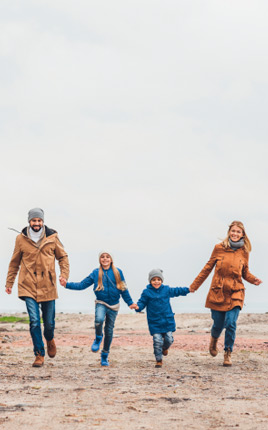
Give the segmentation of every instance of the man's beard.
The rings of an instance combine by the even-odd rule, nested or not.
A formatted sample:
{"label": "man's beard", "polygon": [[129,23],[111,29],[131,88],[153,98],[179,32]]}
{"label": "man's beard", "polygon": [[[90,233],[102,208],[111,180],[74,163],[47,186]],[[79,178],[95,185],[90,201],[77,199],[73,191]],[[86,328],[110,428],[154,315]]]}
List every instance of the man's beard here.
{"label": "man's beard", "polygon": [[42,228],[42,226],[31,226],[31,229],[35,232],[39,232]]}

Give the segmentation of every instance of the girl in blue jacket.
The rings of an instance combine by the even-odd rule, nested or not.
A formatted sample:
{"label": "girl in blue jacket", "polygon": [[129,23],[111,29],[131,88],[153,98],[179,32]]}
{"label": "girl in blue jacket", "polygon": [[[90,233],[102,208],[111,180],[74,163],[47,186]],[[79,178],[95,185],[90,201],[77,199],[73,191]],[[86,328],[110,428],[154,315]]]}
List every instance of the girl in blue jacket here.
{"label": "girl in blue jacket", "polygon": [[168,350],[174,341],[172,333],[176,330],[174,315],[170,303],[170,298],[188,294],[191,291],[186,287],[180,287],[172,288],[163,284],[164,279],[162,270],[158,269],[155,269],[149,272],[149,284],[142,294],[136,305],[132,306],[136,309],[136,312],[141,312],[146,306],[148,324],[150,333],[153,337],[153,344],[156,361],[155,367],[160,368],[162,367],[162,355],[166,356],[168,354]]}
{"label": "girl in blue jacket", "polygon": [[67,282],[64,278],[60,278],[60,283],[68,289],[77,290],[83,290],[94,284],[94,292],[96,296],[95,307],[95,338],[90,350],[94,352],[98,352],[103,336],[103,324],[105,320],[104,337],[104,342],[101,354],[101,366],[109,366],[108,357],[113,336],[114,323],[118,313],[120,304],[119,303],[120,297],[122,296],[124,300],[131,309],[136,308],[126,286],[124,277],[122,271],[114,266],[112,255],[108,252],[100,252],[99,257],[100,267],[96,269],[87,277],[79,283]]}

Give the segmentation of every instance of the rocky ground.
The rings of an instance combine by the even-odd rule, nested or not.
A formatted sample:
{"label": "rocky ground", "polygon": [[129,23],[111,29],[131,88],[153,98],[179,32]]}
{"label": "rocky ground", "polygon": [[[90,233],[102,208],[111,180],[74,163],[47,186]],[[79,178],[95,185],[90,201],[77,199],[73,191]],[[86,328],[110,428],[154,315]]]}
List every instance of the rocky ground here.
{"label": "rocky ground", "polygon": [[54,359],[46,358],[44,367],[40,369],[31,367],[34,358],[27,323],[0,323],[1,382],[0,389],[0,425],[3,430],[26,429],[43,426],[47,429],[98,429],[102,430],[141,429],[219,429],[240,428],[244,430],[268,429],[268,314],[241,314],[239,318],[235,350],[232,356],[233,365],[230,369],[222,366],[223,359],[222,344],[217,358],[212,358],[207,351],[211,322],[209,314],[176,314],[177,329],[174,343],[161,369],[155,369],[152,348],[152,339],[148,332],[145,314],[119,315],[116,321],[115,334],[110,355],[110,366],[106,368],[101,367],[99,353],[92,353],[89,348],[94,336],[93,315],[69,314],[57,314],[56,339],[58,351]]}

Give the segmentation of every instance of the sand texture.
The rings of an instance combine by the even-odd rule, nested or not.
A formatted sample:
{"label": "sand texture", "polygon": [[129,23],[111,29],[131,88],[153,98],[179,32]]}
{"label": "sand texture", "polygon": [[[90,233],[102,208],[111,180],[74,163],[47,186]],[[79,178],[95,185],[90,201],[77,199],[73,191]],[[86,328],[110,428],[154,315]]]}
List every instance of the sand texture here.
{"label": "sand texture", "polygon": [[152,339],[147,329],[146,314],[119,314],[116,322],[113,342],[110,355],[110,366],[106,368],[100,366],[100,354],[90,352],[90,346],[94,336],[94,315],[70,314],[57,314],[55,337],[58,350],[55,359],[45,358],[45,365],[39,369],[31,367],[34,359],[28,325],[21,323],[0,323],[1,382],[0,389],[0,427],[4,430],[27,430],[31,428],[62,429],[138,430],[143,429],[165,430],[180,429],[219,429],[240,428],[244,430],[268,429],[268,314],[241,314],[238,321],[237,338],[232,358],[233,366],[228,368],[222,366],[223,360],[222,337],[218,357],[212,358],[208,352],[208,347],[211,323],[210,314],[176,314],[177,331],[174,335],[175,340],[161,369],[156,369],[152,347]]}

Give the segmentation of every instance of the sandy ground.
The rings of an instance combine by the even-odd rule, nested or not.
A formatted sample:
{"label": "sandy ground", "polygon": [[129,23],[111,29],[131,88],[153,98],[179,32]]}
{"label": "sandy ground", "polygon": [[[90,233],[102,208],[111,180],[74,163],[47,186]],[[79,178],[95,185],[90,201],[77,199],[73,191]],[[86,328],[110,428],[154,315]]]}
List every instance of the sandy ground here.
{"label": "sandy ground", "polygon": [[107,430],[136,429],[219,429],[240,428],[244,430],[268,429],[268,314],[241,314],[238,322],[237,339],[232,357],[233,365],[230,369],[222,366],[223,359],[222,342],[219,355],[213,359],[207,352],[211,322],[209,314],[176,314],[177,329],[174,341],[162,369],[156,369],[152,349],[152,339],[148,332],[145,314],[119,315],[116,321],[115,334],[110,355],[110,365],[107,369],[100,366],[100,355],[89,350],[94,336],[93,315],[69,314],[57,314],[55,337],[58,349],[57,356],[53,359],[46,357],[44,368],[36,369],[31,366],[34,360],[28,326],[21,323],[0,323],[1,382],[0,389],[0,425],[3,430],[26,429],[43,426],[47,429],[103,429]]}

